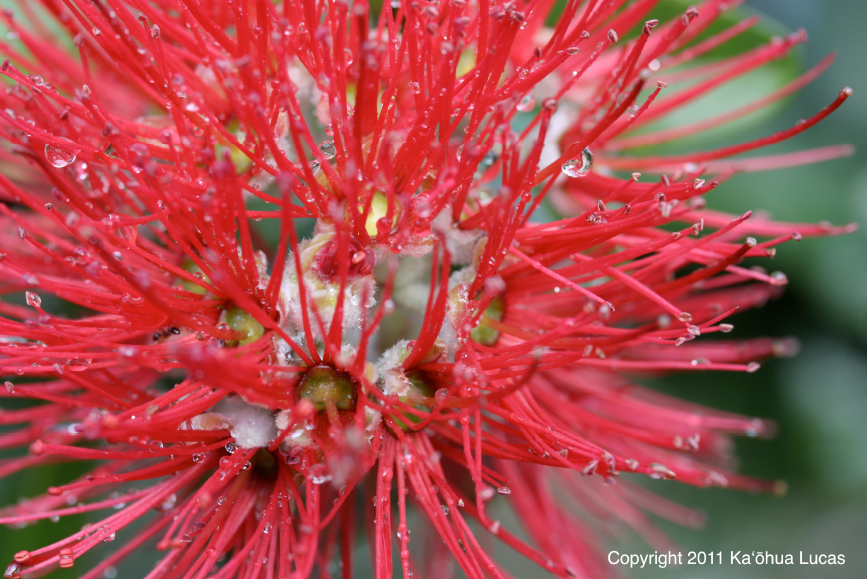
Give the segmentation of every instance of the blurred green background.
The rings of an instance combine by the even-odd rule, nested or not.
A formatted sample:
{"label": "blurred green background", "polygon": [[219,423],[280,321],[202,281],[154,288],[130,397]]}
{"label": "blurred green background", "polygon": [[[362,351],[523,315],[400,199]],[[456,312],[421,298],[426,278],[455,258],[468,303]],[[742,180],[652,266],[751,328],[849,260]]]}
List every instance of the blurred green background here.
{"label": "blurred green background", "polygon": [[[755,374],[676,376],[654,383],[655,387],[687,399],[730,411],[775,419],[780,431],[774,440],[737,440],[742,471],[751,475],[788,481],[790,490],[786,497],[756,496],[720,489],[696,489],[670,482],[648,482],[651,489],[708,514],[706,529],[695,531],[659,523],[684,550],[723,551],[723,565],[618,570],[633,578],[859,578],[867,576],[867,391],[867,228],[845,237],[806,240],[781,246],[773,263],[764,266],[784,271],[791,281],[784,296],[759,310],[736,316],[733,337],[793,335],[801,339],[802,351],[797,358],[771,361]],[[709,195],[710,206],[738,213],[761,208],[780,220],[867,224],[867,33],[867,3],[863,0],[753,0],[746,8],[768,15],[782,31],[805,27],[811,39],[792,60],[801,68],[811,66],[832,51],[838,59],[828,72],[781,106],[751,118],[733,134],[724,131],[713,142],[734,142],[790,126],[830,103],[842,87],[851,86],[856,94],[839,111],[802,136],[766,151],[779,152],[849,142],[857,147],[854,157],[801,168],[737,176]],[[0,527],[0,562],[8,561],[17,549],[41,545],[80,528],[85,519],[74,517],[56,524],[47,522],[18,531]],[[730,566],[728,551],[784,553],[843,553],[847,559],[844,566]],[[45,487],[59,473],[57,468],[45,468],[0,481],[0,504],[6,505]],[[731,106],[732,101],[778,84],[773,75],[784,74],[792,62],[751,76],[727,92],[711,96],[702,106]],[[653,551],[628,532],[610,546],[624,553],[648,553]],[[538,567],[514,558],[509,565],[515,577],[541,577]],[[142,577],[150,570],[147,553],[140,559],[119,576]],[[80,574],[86,566],[53,575],[68,577]]]}

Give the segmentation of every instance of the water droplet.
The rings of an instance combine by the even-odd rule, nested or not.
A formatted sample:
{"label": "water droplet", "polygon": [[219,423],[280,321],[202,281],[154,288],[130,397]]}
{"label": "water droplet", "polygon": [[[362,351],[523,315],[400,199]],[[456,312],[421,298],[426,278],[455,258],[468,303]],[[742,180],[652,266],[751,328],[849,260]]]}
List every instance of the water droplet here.
{"label": "water droplet", "polygon": [[676,474],[667,467],[659,463],[652,463],[650,466],[651,473],[650,474],[651,478],[659,479],[668,480],[676,478]]}
{"label": "water droplet", "polygon": [[76,159],[75,153],[65,151],[61,149],[58,149],[50,145],[45,145],[45,154],[46,158],[53,167],[58,168],[63,168],[73,163]]}
{"label": "water droplet", "polygon": [[444,515],[448,515],[449,513],[449,507],[445,505],[441,505],[441,508]]}
{"label": "water droplet", "polygon": [[13,562],[8,565],[6,570],[4,574],[4,579],[19,579],[22,568],[19,564]]}
{"label": "water droplet", "polygon": [[26,294],[26,302],[28,306],[35,307],[41,307],[41,298],[38,294],[27,291]]}
{"label": "water droplet", "polygon": [[497,493],[505,495],[510,495],[512,491],[508,487],[502,486],[497,488]]}
{"label": "water droplet", "polygon": [[319,149],[325,158],[330,160],[335,157],[337,152],[336,147],[333,141],[325,141],[319,145]]}
{"label": "water droplet", "polygon": [[523,112],[527,112],[532,110],[535,106],[535,99],[529,94],[524,96],[516,107],[518,111]]}
{"label": "water droplet", "polygon": [[586,176],[592,168],[593,164],[593,157],[589,148],[586,148],[582,151],[580,159],[573,159],[568,161],[562,165],[562,172],[569,177],[576,178]]}
{"label": "water droplet", "polygon": [[421,88],[418,82],[412,82],[410,85],[411,90],[413,94],[420,94],[421,92]]}
{"label": "water droplet", "polygon": [[445,388],[441,388],[436,391],[435,396],[437,400],[442,401],[446,400],[448,398],[449,394],[449,390]]}
{"label": "water droplet", "polygon": [[76,357],[71,359],[67,359],[66,365],[73,368],[84,368],[88,367],[92,363],[92,359]]}

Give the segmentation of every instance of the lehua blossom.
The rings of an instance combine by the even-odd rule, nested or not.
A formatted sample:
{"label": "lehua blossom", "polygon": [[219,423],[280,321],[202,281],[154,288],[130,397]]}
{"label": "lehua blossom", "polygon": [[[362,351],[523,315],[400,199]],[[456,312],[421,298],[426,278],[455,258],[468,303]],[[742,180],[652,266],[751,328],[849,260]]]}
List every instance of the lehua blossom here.
{"label": "lehua blossom", "polygon": [[[0,476],[48,464],[86,462],[88,471],[0,510],[0,523],[13,527],[89,512],[91,524],[53,545],[24,545],[6,569],[6,579],[71,567],[92,549],[102,562],[80,574],[85,579],[107,576],[133,551],[155,547],[154,566],[136,575],[154,579],[354,577],[364,561],[355,544],[367,543],[376,578],[511,577],[492,552],[499,541],[557,577],[601,577],[613,571],[598,551],[614,522],[633,528],[656,547],[668,546],[648,512],[691,526],[700,523],[697,513],[651,494],[624,472],[700,485],[779,493],[784,486],[733,472],[731,435],[769,436],[770,423],[684,403],[634,384],[635,376],[685,371],[754,372],[764,358],[794,354],[794,339],[725,340],[732,314],[777,296],[787,278],[742,260],[771,257],[783,241],[851,231],[854,227],[781,223],[748,212],[735,216],[706,209],[703,196],[739,172],[781,168],[850,154],[847,145],[786,154],[738,156],[800,134],[832,112],[852,93],[845,88],[817,115],[765,138],[686,154],[655,155],[653,147],[715,128],[786,97],[825,70],[830,60],[754,102],[677,126],[653,124],[715,88],[783,56],[807,38],[802,31],[720,60],[705,56],[756,23],[751,18],[714,32],[707,28],[738,2],[709,0],[669,21],[650,20],[655,1],[571,0],[552,14],[554,1],[395,0],[385,7],[362,0],[21,0],[17,14],[4,12],[2,123],[0,262],[0,362],[3,400],[32,399],[0,414],[0,448],[21,450],[0,462]],[[500,523],[505,502],[520,526]]]}

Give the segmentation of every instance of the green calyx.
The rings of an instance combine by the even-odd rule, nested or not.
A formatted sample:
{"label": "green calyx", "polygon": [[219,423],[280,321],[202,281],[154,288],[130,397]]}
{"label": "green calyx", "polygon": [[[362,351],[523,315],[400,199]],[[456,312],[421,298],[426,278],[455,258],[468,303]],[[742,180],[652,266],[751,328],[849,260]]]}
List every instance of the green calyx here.
{"label": "green calyx", "polygon": [[[182,269],[192,274],[196,277],[210,284],[209,278],[204,274],[202,270],[193,260],[186,258],[181,265]],[[181,284],[185,290],[200,295],[205,295],[208,291],[205,287],[186,279],[181,279]]]}
{"label": "green calyx", "polygon": [[328,405],[332,405],[339,410],[354,410],[357,399],[356,388],[348,375],[329,366],[323,366],[311,367],[303,376],[298,386],[297,395],[299,399],[303,398],[311,401],[317,411],[324,411]]}
{"label": "green calyx", "polygon": [[486,346],[491,346],[495,344],[499,336],[499,331],[493,328],[488,322],[489,319],[497,322],[501,321],[505,310],[505,303],[501,296],[493,299],[482,315],[477,326],[471,330],[470,337],[477,343]]}
{"label": "green calyx", "polygon": [[254,342],[259,339],[264,335],[265,331],[264,327],[247,312],[237,307],[233,307],[225,310],[225,321],[232,330],[242,333],[245,337],[238,341],[237,344],[242,346]]}

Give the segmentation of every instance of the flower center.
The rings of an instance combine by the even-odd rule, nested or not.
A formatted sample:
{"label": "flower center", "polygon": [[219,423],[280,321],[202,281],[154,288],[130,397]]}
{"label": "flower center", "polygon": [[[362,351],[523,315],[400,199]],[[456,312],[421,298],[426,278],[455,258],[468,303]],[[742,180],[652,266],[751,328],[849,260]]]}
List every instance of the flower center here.
{"label": "flower center", "polygon": [[[494,325],[502,319],[506,303],[500,295],[484,301],[486,310],[479,316],[470,294],[485,239],[481,233],[460,231],[452,226],[448,209],[432,223],[432,234],[403,246],[400,256],[380,247],[369,247],[325,221],[319,221],[312,237],[300,242],[295,252],[287,257],[280,286],[280,325],[293,344],[276,334],[273,339],[275,363],[298,368],[294,389],[295,407],[284,409],[268,409],[249,404],[237,394],[193,422],[194,429],[229,428],[241,447],[265,447],[282,432],[283,448],[315,446],[321,412],[332,422],[357,414],[360,399],[364,397],[363,423],[369,439],[383,419],[383,406],[390,400],[388,427],[409,430],[422,421],[417,412],[429,412],[435,403],[448,395],[419,365],[448,361],[468,338],[484,345],[493,345],[500,336]],[[240,307],[228,306],[220,319],[244,337],[229,346],[244,346],[258,341],[266,334],[262,325]],[[387,210],[379,206],[375,218],[381,224]],[[445,256],[449,257],[450,270],[442,272]],[[260,263],[260,273],[267,279],[264,263]],[[502,289],[502,282],[485,285]],[[332,332],[333,324],[339,324],[339,331]]]}

